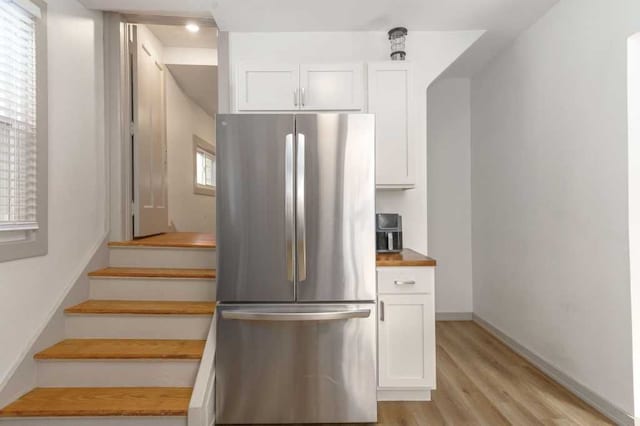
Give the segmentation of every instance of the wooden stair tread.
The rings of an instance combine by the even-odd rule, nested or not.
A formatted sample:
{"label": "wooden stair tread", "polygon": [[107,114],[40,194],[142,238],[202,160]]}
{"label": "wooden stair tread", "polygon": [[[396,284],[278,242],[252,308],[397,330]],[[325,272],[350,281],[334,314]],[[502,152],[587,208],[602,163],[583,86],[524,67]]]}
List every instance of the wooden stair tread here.
{"label": "wooden stair tread", "polygon": [[185,248],[201,248],[212,249],[216,248],[216,242],[213,234],[206,233],[184,232],[176,232],[174,233],[167,233],[149,237],[126,241],[109,242],[109,247],[162,247]]}
{"label": "wooden stair tread", "polygon": [[181,359],[201,359],[205,344],[205,340],[163,340],[141,339],[66,339],[36,354],[34,358],[38,360],[61,360],[84,359]]}
{"label": "wooden stair tread", "polygon": [[88,300],[84,302],[66,309],[65,312],[69,314],[131,314],[154,315],[212,315],[215,311],[216,302],[184,301],[142,301],[112,300]]}
{"label": "wooden stair tread", "polygon": [[132,278],[177,278],[200,279],[216,279],[216,271],[215,269],[159,268],[116,267],[109,267],[88,273],[90,277],[109,277]]}
{"label": "wooden stair tread", "polygon": [[117,387],[119,388],[36,388],[4,408],[0,410],[0,417],[46,417],[133,416],[186,416],[192,391],[191,388]]}

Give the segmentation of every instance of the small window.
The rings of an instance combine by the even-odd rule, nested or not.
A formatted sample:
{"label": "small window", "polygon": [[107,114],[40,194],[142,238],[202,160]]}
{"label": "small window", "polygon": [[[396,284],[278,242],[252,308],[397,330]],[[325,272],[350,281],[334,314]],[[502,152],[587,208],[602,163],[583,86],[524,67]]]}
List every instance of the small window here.
{"label": "small window", "polygon": [[215,150],[213,145],[194,135],[194,174],[194,191],[196,194],[213,196],[215,194],[216,180],[216,163]]}
{"label": "small window", "polygon": [[45,4],[40,1],[20,0],[0,0],[0,57],[5,58],[0,63],[0,261],[10,260],[47,254],[46,218],[46,183],[47,169],[46,146],[46,45]]}

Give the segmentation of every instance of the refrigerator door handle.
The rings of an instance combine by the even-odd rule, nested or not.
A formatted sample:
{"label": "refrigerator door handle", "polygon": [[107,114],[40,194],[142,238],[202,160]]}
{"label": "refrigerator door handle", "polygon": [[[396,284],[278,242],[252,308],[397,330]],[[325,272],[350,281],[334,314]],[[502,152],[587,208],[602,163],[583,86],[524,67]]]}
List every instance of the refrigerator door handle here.
{"label": "refrigerator door handle", "polygon": [[289,282],[294,282],[294,238],[295,230],[294,213],[295,209],[294,204],[294,149],[293,134],[287,134],[285,140],[285,231],[286,251],[287,273],[287,278]]}
{"label": "refrigerator door handle", "polygon": [[230,311],[222,311],[221,315],[223,319],[249,321],[266,321],[289,322],[312,321],[330,321],[361,318],[368,318],[371,313],[371,309],[357,309],[353,310],[344,310],[313,312],[263,312],[247,310],[247,311],[234,310]]}
{"label": "refrigerator door handle", "polygon": [[296,220],[296,232],[297,236],[296,251],[296,260],[298,268],[297,282],[305,281],[307,277],[306,252],[305,196],[305,135],[301,133],[297,133],[296,162]]}

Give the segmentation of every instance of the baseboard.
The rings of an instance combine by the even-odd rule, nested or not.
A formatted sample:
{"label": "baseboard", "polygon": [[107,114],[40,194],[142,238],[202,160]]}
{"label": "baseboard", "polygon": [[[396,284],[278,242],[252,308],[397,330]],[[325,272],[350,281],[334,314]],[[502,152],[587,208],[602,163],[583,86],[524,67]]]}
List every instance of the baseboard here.
{"label": "baseboard", "polygon": [[431,401],[431,389],[392,389],[378,388],[377,393],[377,401]]}
{"label": "baseboard", "polygon": [[0,408],[18,398],[36,386],[37,382],[35,362],[33,358],[34,354],[49,346],[53,345],[65,337],[64,308],[70,305],[79,303],[88,298],[89,294],[89,279],[87,275],[91,270],[99,269],[108,265],[108,254],[106,232],[101,238],[88,252],[85,258],[80,259],[75,273],[47,318],[18,359],[0,385]]}
{"label": "baseboard", "polygon": [[628,426],[638,425],[637,420],[626,412],[578,382],[503,332],[498,328],[474,313],[473,316],[473,321],[497,338],[514,351],[526,359],[544,373],[589,405],[619,425]]}
{"label": "baseboard", "polygon": [[436,312],[435,317],[436,321],[471,321],[473,318],[473,312]]}

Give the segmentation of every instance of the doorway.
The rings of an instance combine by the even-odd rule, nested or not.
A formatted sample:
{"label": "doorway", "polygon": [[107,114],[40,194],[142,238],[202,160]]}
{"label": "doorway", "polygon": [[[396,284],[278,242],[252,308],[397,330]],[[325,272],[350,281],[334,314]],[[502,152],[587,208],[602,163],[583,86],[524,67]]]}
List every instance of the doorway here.
{"label": "doorway", "polygon": [[170,232],[193,232],[215,235],[215,117],[217,113],[217,30],[214,22],[202,19],[133,16],[122,16],[121,37],[122,76],[124,81],[120,104],[123,116],[130,124],[124,133],[123,142],[124,157],[129,157],[122,170],[125,189],[122,193],[123,207],[129,211],[125,218],[123,239],[139,238]]}

